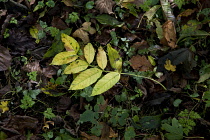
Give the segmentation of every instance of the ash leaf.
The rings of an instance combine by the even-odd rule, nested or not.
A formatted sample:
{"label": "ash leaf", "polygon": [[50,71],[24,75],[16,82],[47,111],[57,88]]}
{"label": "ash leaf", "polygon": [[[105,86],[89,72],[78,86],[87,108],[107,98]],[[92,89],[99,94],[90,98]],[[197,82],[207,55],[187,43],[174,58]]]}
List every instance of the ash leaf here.
{"label": "ash leaf", "polygon": [[115,3],[114,1],[110,0],[97,0],[95,4],[96,4],[96,9],[97,9],[101,12],[99,13],[104,13],[113,14],[112,9],[112,8]]}

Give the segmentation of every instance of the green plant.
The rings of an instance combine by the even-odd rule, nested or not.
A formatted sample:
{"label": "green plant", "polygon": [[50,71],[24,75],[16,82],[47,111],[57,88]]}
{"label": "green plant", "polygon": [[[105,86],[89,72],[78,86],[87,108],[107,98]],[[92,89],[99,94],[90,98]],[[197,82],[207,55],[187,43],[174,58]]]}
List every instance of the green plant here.
{"label": "green plant", "polygon": [[[61,39],[64,43],[64,44],[66,51],[58,53],[53,59],[51,65],[60,65],[69,64],[64,70],[64,74],[75,74],[79,73],[75,79],[74,77],[74,79],[70,86],[69,90],[80,90],[85,88],[95,83],[96,83],[94,87],[93,88],[91,96],[93,96],[101,94],[109,89],[117,83],[120,79],[121,74],[125,74],[138,77],[139,78],[147,78],[156,82],[154,79],[140,75],[137,75],[125,73],[121,73],[122,69],[122,59],[119,54],[117,50],[116,50],[109,44],[107,45],[107,49],[109,61],[111,66],[113,69],[113,71],[104,71],[107,66],[107,57],[106,53],[102,47],[99,47],[98,50],[97,54],[95,53],[95,49],[91,43],[88,43],[84,48],[84,56],[85,60],[80,58],[79,52],[80,48],[80,46],[77,41],[73,38],[65,34],[61,34]],[[90,64],[94,61],[95,55],[96,55],[96,63]],[[108,73],[105,75],[101,78],[101,77],[104,72]],[[164,87],[161,83],[158,84],[160,84]]]}
{"label": "green plant", "polygon": [[66,20],[66,23],[75,23],[79,18],[79,17],[77,12],[72,12],[72,14],[71,12]]}
{"label": "green plant", "polygon": [[50,119],[51,119],[55,117],[55,115],[52,111],[52,108],[47,108],[46,112],[45,110],[43,114],[45,118]]}
{"label": "green plant", "polygon": [[37,71],[33,71],[28,73],[27,74],[28,77],[29,75],[29,79],[35,81],[36,81],[37,75]]}
{"label": "green plant", "polygon": [[23,109],[27,109],[33,106],[35,103],[31,97],[27,95],[25,95],[24,95],[22,100],[21,98],[21,103],[20,107]]}
{"label": "green plant", "polygon": [[18,24],[17,23],[17,21],[13,16],[10,21],[10,23]]}
{"label": "green plant", "polygon": [[48,7],[54,7],[55,6],[55,2],[52,0],[48,0],[45,4],[43,0],[42,1],[38,1],[38,3],[35,7],[33,11],[34,12],[45,7],[45,5]]}
{"label": "green plant", "polygon": [[176,6],[180,7],[178,8],[181,9],[183,5],[190,3],[190,2],[195,4],[198,0],[190,0],[192,1],[184,0],[174,0],[174,3],[178,5]]}
{"label": "green plant", "polygon": [[188,136],[188,133],[192,130],[194,126],[196,126],[195,120],[201,118],[201,117],[198,113],[193,111],[188,111],[186,108],[185,110],[180,112],[178,115],[179,117],[178,122],[182,125],[184,134]]}

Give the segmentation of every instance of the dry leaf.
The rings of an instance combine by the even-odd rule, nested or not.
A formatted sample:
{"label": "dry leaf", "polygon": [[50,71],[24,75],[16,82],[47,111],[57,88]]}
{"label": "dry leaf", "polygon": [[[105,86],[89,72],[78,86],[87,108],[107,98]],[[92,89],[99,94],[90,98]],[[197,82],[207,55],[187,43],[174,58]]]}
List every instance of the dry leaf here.
{"label": "dry leaf", "polygon": [[178,17],[184,17],[182,16],[186,17],[190,15],[195,12],[196,9],[188,9],[184,11],[179,14]]}
{"label": "dry leaf", "polygon": [[86,44],[90,42],[89,37],[87,32],[80,28],[78,29],[73,33],[73,37],[77,37],[81,39],[82,39],[82,41]]}
{"label": "dry leaf", "polygon": [[[165,37],[162,39],[167,41],[167,45],[172,48],[173,48],[173,49],[177,47],[176,43],[177,39],[176,36],[176,32],[175,27],[173,21],[168,20],[168,21],[164,23],[162,29],[163,27],[163,36]],[[164,44],[162,40],[161,42],[163,44]]]}
{"label": "dry leaf", "polygon": [[75,5],[73,4],[72,0],[63,0],[62,2],[67,6],[71,6],[70,7]]}
{"label": "dry leaf", "polygon": [[95,28],[91,27],[91,22],[85,22],[81,25],[84,27],[80,28],[90,33],[91,35],[96,33],[96,32]]}
{"label": "dry leaf", "polygon": [[101,12],[99,13],[104,13],[113,14],[112,9],[112,8],[115,3],[113,0],[98,0],[95,2],[96,6],[96,10],[97,9]]}
{"label": "dry leaf", "polygon": [[147,56],[143,56],[137,55],[135,56],[134,56],[130,59],[131,67],[136,70],[141,71],[146,71],[151,70],[152,66],[150,62],[146,57]]}

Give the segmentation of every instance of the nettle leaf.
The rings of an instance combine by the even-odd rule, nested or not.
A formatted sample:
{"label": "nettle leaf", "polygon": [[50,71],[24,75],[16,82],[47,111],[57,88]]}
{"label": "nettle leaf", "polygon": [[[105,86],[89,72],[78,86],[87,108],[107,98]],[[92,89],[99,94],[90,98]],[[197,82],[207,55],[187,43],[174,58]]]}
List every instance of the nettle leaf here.
{"label": "nettle leaf", "polygon": [[61,52],[56,55],[53,59],[51,65],[61,65],[69,63],[75,61],[78,57],[74,51],[71,51],[67,52]]}
{"label": "nettle leaf", "polygon": [[88,65],[89,66],[87,62],[83,60],[77,60],[73,62],[65,68],[64,73],[65,74],[73,74],[83,71],[83,70],[87,69]]}
{"label": "nettle leaf", "polygon": [[96,84],[93,89],[91,96],[93,96],[101,94],[106,91],[108,90],[116,84],[120,79],[120,73],[116,72],[111,72],[107,74],[100,79]]}
{"label": "nettle leaf", "polygon": [[89,64],[93,62],[95,54],[95,50],[92,45],[93,44],[89,43],[84,47],[84,55],[86,59]]}
{"label": "nettle leaf", "polygon": [[101,46],[100,48],[99,46],[97,56],[96,60],[97,58],[97,62],[98,66],[102,69],[106,69],[105,68],[107,65],[107,58],[106,53]]}
{"label": "nettle leaf", "polygon": [[113,48],[112,48],[110,44],[107,45],[108,55],[111,67],[117,70],[117,71],[121,71],[122,65],[122,59],[119,54],[118,51]]}
{"label": "nettle leaf", "polygon": [[102,70],[101,70],[97,68],[92,68],[88,69],[82,72],[75,78],[70,87],[69,90],[74,90],[85,89],[83,88],[87,87],[96,82],[101,75],[102,74]]}
{"label": "nettle leaf", "polygon": [[78,43],[75,39],[71,37],[66,34],[62,33],[61,35],[61,39],[64,44],[65,49],[68,51],[75,51],[77,53],[79,51],[80,47]]}

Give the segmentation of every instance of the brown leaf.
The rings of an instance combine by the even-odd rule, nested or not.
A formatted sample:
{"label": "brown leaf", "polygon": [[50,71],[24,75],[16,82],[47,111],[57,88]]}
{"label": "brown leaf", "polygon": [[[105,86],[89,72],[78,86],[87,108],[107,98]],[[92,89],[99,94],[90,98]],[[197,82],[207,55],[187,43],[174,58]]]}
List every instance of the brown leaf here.
{"label": "brown leaf", "polygon": [[179,14],[178,17],[186,17],[190,15],[196,11],[196,9],[188,9],[184,11]]}
{"label": "brown leaf", "polygon": [[71,6],[70,7],[75,5],[73,4],[72,0],[63,0],[62,2],[67,6]]}
{"label": "brown leaf", "polygon": [[64,30],[68,28],[68,26],[64,23],[66,22],[62,22],[64,21],[60,18],[58,17],[53,17],[53,19],[51,23],[53,27],[55,27],[61,30]]}
{"label": "brown leaf", "polygon": [[7,14],[7,10],[5,10],[1,9],[0,12],[0,17],[3,16],[5,16]]}
{"label": "brown leaf", "polygon": [[110,31],[111,33],[111,31],[107,29],[104,29],[101,34],[97,34],[96,39],[95,37],[95,41],[100,43],[102,45],[107,45],[107,44],[111,39]]}
{"label": "brown leaf", "polygon": [[91,27],[91,22],[85,22],[81,25],[84,27],[80,28],[90,33],[91,35],[96,33],[96,32],[95,28]]}
{"label": "brown leaf", "polygon": [[146,57],[147,56],[143,56],[138,55],[134,56],[130,59],[131,67],[136,70],[141,71],[147,71],[151,69],[152,67],[151,63],[150,62]]}
{"label": "brown leaf", "polygon": [[82,41],[86,44],[90,42],[89,37],[87,32],[80,28],[78,29],[73,33],[73,37],[77,37],[81,39],[82,39]]}
{"label": "brown leaf", "polygon": [[85,140],[100,140],[100,138],[96,136],[91,136],[84,132],[80,132],[81,136],[85,137],[81,139]]}
{"label": "brown leaf", "polygon": [[115,3],[113,0],[98,0],[95,2],[96,6],[96,10],[97,9],[101,12],[99,13],[104,13],[113,14],[112,9],[112,8]]}
{"label": "brown leaf", "polygon": [[11,60],[12,58],[10,54],[8,49],[0,45],[0,71],[4,71],[8,69],[9,68],[11,64]]}
{"label": "brown leaf", "polygon": [[71,103],[71,99],[68,97],[62,96],[60,100],[59,101],[59,102],[57,106],[57,112],[65,112],[69,107]]}
{"label": "brown leaf", "polygon": [[168,46],[172,48],[173,49],[177,47],[176,43],[177,39],[176,36],[176,32],[175,27],[173,21],[168,20],[168,21],[164,23],[162,27],[163,29],[163,36],[164,36],[163,40],[165,39],[167,42]]}
{"label": "brown leaf", "polygon": [[75,105],[72,105],[70,110],[69,111],[70,115],[75,121],[75,122],[79,120],[80,116],[78,104],[73,104]]}

